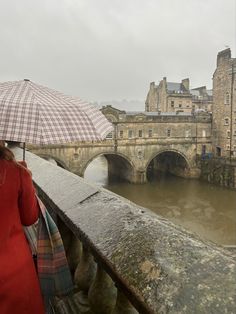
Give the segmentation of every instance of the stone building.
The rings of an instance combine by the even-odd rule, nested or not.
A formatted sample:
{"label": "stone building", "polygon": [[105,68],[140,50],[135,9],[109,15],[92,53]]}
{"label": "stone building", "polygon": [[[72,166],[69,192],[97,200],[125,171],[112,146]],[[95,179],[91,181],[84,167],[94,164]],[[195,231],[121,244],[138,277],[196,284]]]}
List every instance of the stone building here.
{"label": "stone building", "polygon": [[184,112],[160,113],[162,112],[136,112],[122,111],[109,105],[103,107],[101,110],[108,120],[110,120],[114,125],[114,132],[110,133],[107,137],[109,139],[129,140],[131,144],[134,141],[143,141],[144,144],[151,140],[153,141],[162,140],[170,145],[176,141],[181,140],[190,140],[195,142],[196,146],[195,154],[199,155],[212,152],[211,139],[211,115],[206,112],[201,112],[193,114]]}
{"label": "stone building", "polygon": [[157,86],[154,81],[150,83],[150,88],[146,98],[145,107],[145,111],[150,112],[154,112],[158,111],[165,112],[187,112],[189,113],[197,109],[201,109],[205,111],[211,111],[212,99],[212,91],[207,90],[205,86],[193,89],[189,89],[189,79],[184,79],[180,82],[182,83],[170,82],[167,81],[165,76],[161,82]]}
{"label": "stone building", "polygon": [[235,80],[236,72],[236,58],[231,58],[231,52],[230,48],[224,50],[219,52],[217,56],[217,64],[216,69],[213,75],[213,101],[212,126],[212,139],[213,151],[215,155],[219,156],[223,156],[227,157],[236,156],[236,78]]}

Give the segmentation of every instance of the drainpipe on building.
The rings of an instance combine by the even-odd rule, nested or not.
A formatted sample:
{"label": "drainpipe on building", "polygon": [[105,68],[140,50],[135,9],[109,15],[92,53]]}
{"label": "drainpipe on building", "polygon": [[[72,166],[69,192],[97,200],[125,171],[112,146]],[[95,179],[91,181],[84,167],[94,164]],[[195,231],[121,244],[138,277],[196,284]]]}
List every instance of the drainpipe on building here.
{"label": "drainpipe on building", "polygon": [[117,144],[118,132],[118,127],[117,123],[113,122],[114,124],[114,151],[117,152],[117,148],[118,142]]}
{"label": "drainpipe on building", "polygon": [[198,125],[197,116],[196,112],[194,112],[195,126],[196,132],[195,130],[196,134],[195,142],[196,146],[196,159],[197,161],[198,151]]}
{"label": "drainpipe on building", "polygon": [[234,70],[234,64],[232,64],[231,79],[231,106],[230,111],[231,109],[230,125],[230,163],[231,161],[232,153],[233,153],[232,149],[233,133],[233,95],[234,79],[234,74],[236,71],[236,67]]}

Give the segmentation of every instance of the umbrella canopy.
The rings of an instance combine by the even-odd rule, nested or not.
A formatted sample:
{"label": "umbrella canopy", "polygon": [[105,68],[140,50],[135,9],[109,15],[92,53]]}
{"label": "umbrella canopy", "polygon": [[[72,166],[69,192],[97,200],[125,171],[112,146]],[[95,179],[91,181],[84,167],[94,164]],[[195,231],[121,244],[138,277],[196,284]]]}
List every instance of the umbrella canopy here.
{"label": "umbrella canopy", "polygon": [[16,81],[0,83],[0,139],[19,142],[24,142],[32,144],[60,144],[79,141],[95,141],[104,139],[107,134],[113,130],[112,125],[96,107],[77,98],[65,95],[59,92],[40,85],[36,84],[29,80],[23,80],[21,81]]}

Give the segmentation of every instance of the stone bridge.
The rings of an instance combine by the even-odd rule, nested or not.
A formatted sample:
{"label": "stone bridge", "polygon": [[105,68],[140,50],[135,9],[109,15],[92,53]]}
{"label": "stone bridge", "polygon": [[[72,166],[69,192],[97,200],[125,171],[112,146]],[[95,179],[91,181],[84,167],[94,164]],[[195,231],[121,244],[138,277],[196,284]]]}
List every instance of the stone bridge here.
{"label": "stone bridge", "polygon": [[85,171],[88,165],[97,157],[103,155],[108,160],[108,171],[109,175],[113,175],[124,179],[133,183],[142,183],[146,182],[147,176],[147,172],[150,168],[154,171],[160,167],[165,167],[169,166],[169,171],[177,175],[185,177],[199,177],[199,171],[196,164],[196,144],[194,139],[182,139],[175,140],[175,143],[169,143],[165,140],[152,139],[148,141],[141,140],[137,141],[123,140],[106,140],[100,143],[84,143],[59,146],[50,146],[31,148],[31,151],[46,159],[54,159],[58,165],[83,177]]}
{"label": "stone bridge", "polygon": [[101,110],[114,125],[114,132],[107,137],[107,139],[101,142],[87,142],[56,146],[34,147],[29,147],[34,153],[46,159],[54,159],[58,165],[83,177],[86,168],[92,160],[101,155],[106,157],[108,164],[108,174],[119,177],[133,183],[144,183],[147,179],[147,172],[154,172],[157,170],[165,170],[179,176],[193,178],[199,176],[201,170],[197,167],[196,160],[196,156],[201,153],[211,152],[211,116],[207,114],[194,115],[188,114],[159,114],[161,113],[129,112],[121,111],[110,106],[106,106]]}

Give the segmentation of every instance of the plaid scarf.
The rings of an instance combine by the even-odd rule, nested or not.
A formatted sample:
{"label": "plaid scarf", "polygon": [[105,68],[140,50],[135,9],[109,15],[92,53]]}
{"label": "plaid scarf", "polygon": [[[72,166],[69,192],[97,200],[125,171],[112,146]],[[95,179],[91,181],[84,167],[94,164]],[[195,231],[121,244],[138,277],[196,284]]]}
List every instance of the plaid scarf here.
{"label": "plaid scarf", "polygon": [[[25,228],[27,237],[29,241],[33,253],[34,253],[35,243],[35,239],[37,242],[37,269],[42,293],[47,311],[50,312],[48,309],[53,302],[54,297],[57,296],[61,297],[69,294],[73,289],[73,284],[64,249],[63,243],[57,227],[41,200],[37,197],[41,213],[39,219],[37,229],[37,233],[35,231],[35,226]],[[38,238],[36,240],[36,233]]]}

